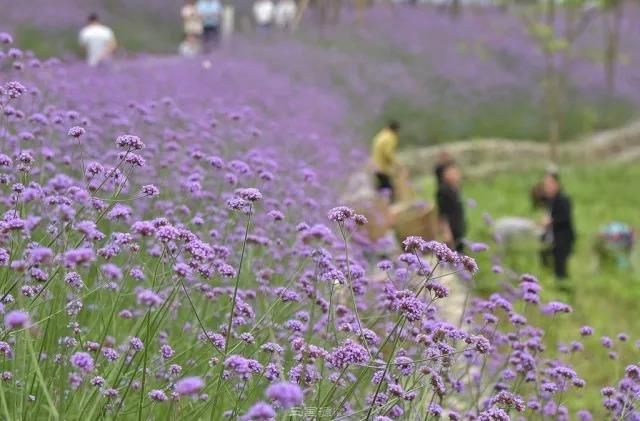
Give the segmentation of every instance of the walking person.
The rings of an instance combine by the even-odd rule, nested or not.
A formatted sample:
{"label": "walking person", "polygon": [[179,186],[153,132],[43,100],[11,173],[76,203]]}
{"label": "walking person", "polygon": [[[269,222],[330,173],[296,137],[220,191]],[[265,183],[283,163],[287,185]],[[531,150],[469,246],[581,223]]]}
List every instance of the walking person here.
{"label": "walking person", "polygon": [[297,14],[297,6],[294,0],[278,0],[275,6],[274,13],[274,20],[277,27],[283,29],[291,29],[295,21]]}
{"label": "walking person", "polygon": [[[543,180],[544,193],[547,200],[548,213],[543,222],[552,236],[551,240],[552,244],[551,251],[553,259],[553,267],[555,275],[558,280],[565,280],[568,276],[568,259],[572,253],[575,240],[575,233],[572,214],[572,204],[570,198],[563,193],[558,173],[547,173]],[[567,285],[561,284],[562,288]]]}
{"label": "walking person", "polygon": [[256,25],[258,29],[263,31],[267,30],[271,27],[273,22],[274,16],[275,7],[273,1],[269,0],[256,0],[253,6],[253,10],[254,20]]}
{"label": "walking person", "polygon": [[205,53],[210,52],[217,44],[219,40],[222,6],[219,0],[198,0],[196,4],[196,10],[202,22],[202,34],[203,50]]}
{"label": "walking person", "polygon": [[442,182],[442,175],[444,168],[452,161],[452,157],[447,150],[440,151],[436,160],[436,164],[434,168],[434,172],[436,179],[438,185]]}
{"label": "walking person", "polygon": [[[540,260],[543,266],[549,268],[553,267],[553,235],[551,227],[543,221],[541,233],[539,237],[540,243]],[[530,198],[533,211],[544,208],[544,209],[548,209],[548,201],[545,192],[544,183],[543,179],[533,186],[530,192]]]}
{"label": "walking person", "polygon": [[384,192],[389,195],[390,202],[394,203],[396,190],[394,185],[393,178],[398,169],[397,159],[395,154],[398,142],[398,134],[400,127],[396,121],[390,121],[387,126],[383,129],[373,138],[372,147],[372,161],[374,166],[375,176],[375,187],[378,192]]}
{"label": "walking person", "polygon": [[97,14],[93,13],[89,15],[87,25],[79,32],[79,43],[85,51],[86,55],[86,60],[89,66],[97,66],[110,60],[117,46],[115,35],[111,29],[100,22]]}
{"label": "walking person", "polygon": [[465,250],[463,242],[467,229],[464,206],[461,195],[461,173],[459,168],[454,161],[449,161],[441,163],[441,177],[439,181],[436,199],[438,207],[440,221],[445,231],[445,242],[453,249],[461,253]]}

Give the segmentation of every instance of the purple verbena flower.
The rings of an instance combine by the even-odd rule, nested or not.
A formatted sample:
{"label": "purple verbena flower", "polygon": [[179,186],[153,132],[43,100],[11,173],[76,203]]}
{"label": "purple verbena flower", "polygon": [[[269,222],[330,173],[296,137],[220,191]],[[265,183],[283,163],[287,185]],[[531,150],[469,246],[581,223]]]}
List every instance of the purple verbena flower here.
{"label": "purple verbena flower", "polygon": [[193,376],[191,377],[186,377],[176,382],[175,389],[176,393],[181,396],[192,396],[197,394],[205,387],[204,381],[199,377]]}
{"label": "purple verbena flower", "polygon": [[271,384],[266,390],[265,395],[270,399],[278,403],[279,407],[286,409],[302,404],[303,399],[303,394],[301,389],[297,384],[285,382]]}

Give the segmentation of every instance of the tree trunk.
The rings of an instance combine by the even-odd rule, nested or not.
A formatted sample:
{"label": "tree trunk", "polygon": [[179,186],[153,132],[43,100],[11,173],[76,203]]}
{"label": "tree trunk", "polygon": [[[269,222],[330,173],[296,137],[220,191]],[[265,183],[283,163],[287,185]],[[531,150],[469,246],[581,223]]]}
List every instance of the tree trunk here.
{"label": "tree trunk", "polygon": [[605,77],[607,94],[611,96],[615,93],[616,72],[618,61],[621,24],[623,12],[622,2],[617,2],[608,13],[603,16],[605,24],[605,44],[604,55]]}
{"label": "tree trunk", "polygon": [[342,7],[342,0],[327,0],[330,1],[331,5],[329,16],[330,23],[333,25],[337,25],[339,23]]}
{"label": "tree trunk", "polygon": [[364,20],[364,13],[367,6],[367,0],[356,0],[356,22],[358,25],[362,25]]}
{"label": "tree trunk", "polygon": [[329,10],[330,6],[329,2],[332,0],[321,0],[316,2],[316,6],[318,14],[318,22],[321,27],[325,26],[328,20]]}
{"label": "tree trunk", "polygon": [[302,0],[299,7],[298,12],[292,27],[293,30],[297,29],[301,23],[304,16],[304,14],[309,5],[309,0]]}
{"label": "tree trunk", "polygon": [[560,138],[561,124],[560,99],[559,92],[559,76],[554,66],[547,71],[546,80],[546,92],[548,112],[548,130],[549,150],[550,160],[554,163],[558,164],[558,146]]}
{"label": "tree trunk", "polygon": [[461,1],[459,0],[452,0],[451,5],[451,14],[453,18],[458,18],[461,12]]}
{"label": "tree trunk", "polygon": [[[568,4],[564,6],[565,30],[564,37],[566,41],[566,47],[562,52],[561,63],[555,73],[556,84],[552,93],[556,97],[555,114],[553,126],[550,130],[550,139],[553,138],[552,133],[555,133],[556,145],[559,140],[562,128],[562,123],[567,105],[567,90],[572,62],[573,62],[573,51],[572,46],[574,41],[578,35],[578,28],[576,24],[578,16],[578,11],[575,5]],[[557,148],[551,155],[554,162],[557,158]]]}
{"label": "tree trunk", "polygon": [[[554,60],[553,53],[549,48],[545,48],[545,93],[547,106],[548,120],[548,135],[550,158],[552,162],[557,163],[557,153],[560,136],[561,119],[559,107],[559,98],[558,91],[559,85],[558,72]],[[555,0],[547,0],[546,4],[545,17],[546,24],[551,28],[554,34],[553,37],[555,40],[555,19],[556,13]]]}

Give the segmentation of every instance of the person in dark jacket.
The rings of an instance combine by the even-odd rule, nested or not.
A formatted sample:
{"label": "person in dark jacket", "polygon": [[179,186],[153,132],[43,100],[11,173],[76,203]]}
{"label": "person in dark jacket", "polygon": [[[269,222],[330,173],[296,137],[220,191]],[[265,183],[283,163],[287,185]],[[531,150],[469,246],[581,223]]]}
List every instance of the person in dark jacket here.
{"label": "person in dark jacket", "polygon": [[543,180],[544,191],[549,211],[545,223],[552,235],[552,250],[554,273],[558,279],[564,279],[568,277],[567,265],[569,257],[572,253],[575,240],[575,233],[573,224],[571,200],[566,196],[562,190],[560,180],[557,173],[548,173]]}
{"label": "person in dark jacket", "polygon": [[442,182],[442,178],[443,172],[445,168],[452,160],[451,156],[446,150],[442,150],[439,154],[437,158],[436,163],[434,170],[435,175],[438,186]]}
{"label": "person in dark jacket", "polygon": [[460,192],[461,180],[460,168],[452,161],[440,164],[441,176],[439,181],[437,195],[437,202],[440,220],[448,226],[450,237],[446,239],[450,246],[459,252],[463,252],[463,240],[466,234],[466,224],[464,208]]}

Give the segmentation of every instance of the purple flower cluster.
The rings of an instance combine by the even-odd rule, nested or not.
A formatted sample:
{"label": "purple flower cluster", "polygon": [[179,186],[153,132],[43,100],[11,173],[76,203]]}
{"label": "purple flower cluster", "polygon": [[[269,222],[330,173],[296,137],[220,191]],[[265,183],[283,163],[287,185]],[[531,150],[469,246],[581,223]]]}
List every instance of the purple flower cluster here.
{"label": "purple flower cluster", "polygon": [[281,382],[283,383],[276,383],[269,386],[266,390],[265,395],[273,401],[277,402],[279,407],[286,409],[302,404],[303,398],[303,392],[297,384]]}

